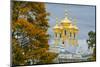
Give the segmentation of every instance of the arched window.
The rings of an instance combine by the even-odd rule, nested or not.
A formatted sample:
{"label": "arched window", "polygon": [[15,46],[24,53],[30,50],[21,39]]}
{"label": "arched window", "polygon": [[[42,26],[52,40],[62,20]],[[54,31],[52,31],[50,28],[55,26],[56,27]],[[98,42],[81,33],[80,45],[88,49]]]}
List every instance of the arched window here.
{"label": "arched window", "polygon": [[76,36],[75,37],[75,32],[74,35],[74,40]]}
{"label": "arched window", "polygon": [[62,37],[60,32],[60,39]]}
{"label": "arched window", "polygon": [[63,43],[64,45],[64,40]]}
{"label": "arched window", "polygon": [[70,38],[72,36],[70,31]]}
{"label": "arched window", "polygon": [[65,36],[67,34],[66,31],[67,30],[64,30]]}
{"label": "arched window", "polygon": [[55,33],[55,37],[57,37],[57,33]]}

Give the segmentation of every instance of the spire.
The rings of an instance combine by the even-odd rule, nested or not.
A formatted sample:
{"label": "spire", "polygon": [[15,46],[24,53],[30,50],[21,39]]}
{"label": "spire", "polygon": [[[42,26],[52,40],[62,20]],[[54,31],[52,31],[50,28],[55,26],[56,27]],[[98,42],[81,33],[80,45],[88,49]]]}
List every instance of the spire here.
{"label": "spire", "polygon": [[75,17],[74,19],[74,25],[76,26],[77,25],[77,21]]}
{"label": "spire", "polygon": [[70,20],[72,20],[71,16],[69,15],[71,14],[69,14],[67,9],[65,9],[65,19]]}
{"label": "spire", "polygon": [[74,29],[78,31],[77,22],[76,18],[74,18]]}
{"label": "spire", "polygon": [[65,9],[65,17],[66,19],[70,19],[69,14],[67,9]]}
{"label": "spire", "polygon": [[56,24],[58,24],[58,18],[56,16]]}
{"label": "spire", "polygon": [[65,17],[68,16],[68,13],[66,9],[65,10]]}
{"label": "spire", "polygon": [[70,19],[68,20],[72,20],[71,15],[67,9],[65,9],[65,18]]}
{"label": "spire", "polygon": [[68,16],[68,12],[65,8],[65,13],[64,14],[65,16],[63,20],[61,20],[61,24],[66,25],[67,24],[71,24],[71,21]]}
{"label": "spire", "polygon": [[58,18],[56,16],[56,25],[54,26],[54,30],[55,29],[59,28],[58,22]]}

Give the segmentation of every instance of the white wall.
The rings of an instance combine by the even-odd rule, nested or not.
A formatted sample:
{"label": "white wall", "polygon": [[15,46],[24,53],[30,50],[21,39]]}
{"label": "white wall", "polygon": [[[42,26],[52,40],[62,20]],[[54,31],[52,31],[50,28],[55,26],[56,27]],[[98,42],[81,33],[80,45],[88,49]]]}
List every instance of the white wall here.
{"label": "white wall", "polygon": [[[9,67],[10,65],[10,0],[0,0],[0,67]],[[100,37],[100,29],[99,31],[100,27],[100,0],[34,0],[35,1],[39,1],[50,2],[65,3],[65,2],[71,4],[81,4],[92,5],[96,5],[97,7],[97,17],[96,15],[97,19],[97,24],[96,22],[97,26],[96,27],[97,31],[96,29],[97,33],[97,45],[96,43],[97,47],[97,61],[95,62],[90,62],[78,63],[60,64],[45,65],[40,65],[37,67],[77,67],[75,66],[80,67],[87,67],[85,66],[92,67],[99,67],[100,61],[100,41],[99,43]],[[31,0],[29,0],[31,1],[33,0]]]}

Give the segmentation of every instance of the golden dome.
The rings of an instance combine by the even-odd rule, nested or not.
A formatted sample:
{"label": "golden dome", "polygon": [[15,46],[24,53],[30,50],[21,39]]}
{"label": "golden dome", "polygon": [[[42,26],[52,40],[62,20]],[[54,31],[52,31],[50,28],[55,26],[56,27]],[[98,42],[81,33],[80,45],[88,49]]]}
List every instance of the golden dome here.
{"label": "golden dome", "polygon": [[78,30],[78,28],[75,24],[74,26],[74,29],[77,30]]}
{"label": "golden dome", "polygon": [[59,27],[62,31],[63,27],[62,24],[61,26],[60,24]]}
{"label": "golden dome", "polygon": [[71,24],[71,22],[66,16],[61,22],[61,24]]}
{"label": "golden dome", "polygon": [[53,28],[54,29],[59,29],[60,28],[57,23]]}
{"label": "golden dome", "polygon": [[57,24],[53,27],[54,32],[59,33],[61,32],[62,28],[62,27]]}
{"label": "golden dome", "polygon": [[71,30],[69,31],[78,32],[79,29],[77,29],[79,28],[74,25],[70,24],[69,29]]}
{"label": "golden dome", "polygon": [[70,24],[69,29],[70,29],[74,28],[72,24]]}

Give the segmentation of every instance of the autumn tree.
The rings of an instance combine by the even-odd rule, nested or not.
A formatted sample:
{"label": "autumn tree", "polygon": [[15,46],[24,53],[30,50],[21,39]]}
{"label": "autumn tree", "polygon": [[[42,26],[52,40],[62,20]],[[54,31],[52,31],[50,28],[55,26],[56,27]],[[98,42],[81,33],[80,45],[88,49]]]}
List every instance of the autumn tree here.
{"label": "autumn tree", "polygon": [[50,15],[46,12],[45,8],[45,4],[41,2],[37,3],[38,2],[32,2],[16,1],[12,1],[12,31],[11,29],[12,33],[12,56],[13,60],[12,58],[13,65],[23,65],[38,64],[53,63],[53,59],[57,56],[57,54],[49,52],[48,53],[49,46],[48,42],[49,36],[47,32],[49,26],[48,21],[47,15],[48,16]]}

